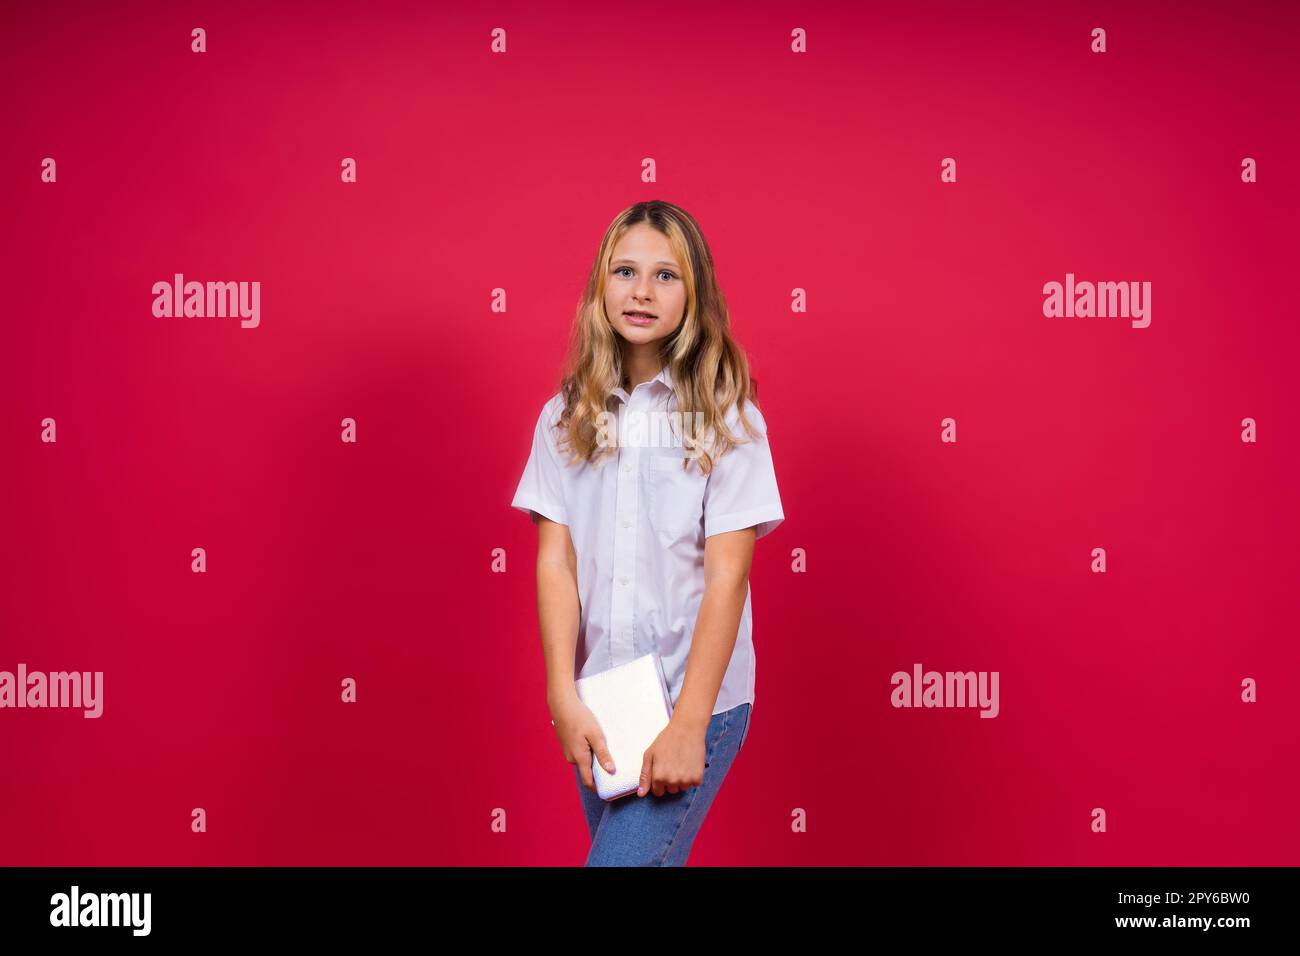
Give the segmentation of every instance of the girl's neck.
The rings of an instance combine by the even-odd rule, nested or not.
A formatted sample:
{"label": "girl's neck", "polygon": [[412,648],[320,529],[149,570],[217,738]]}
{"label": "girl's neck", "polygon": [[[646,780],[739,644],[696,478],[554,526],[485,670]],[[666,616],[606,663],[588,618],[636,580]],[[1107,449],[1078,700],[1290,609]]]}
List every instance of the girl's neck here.
{"label": "girl's neck", "polygon": [[623,355],[623,380],[622,385],[629,393],[639,384],[650,381],[663,369],[663,363],[656,348],[626,348]]}

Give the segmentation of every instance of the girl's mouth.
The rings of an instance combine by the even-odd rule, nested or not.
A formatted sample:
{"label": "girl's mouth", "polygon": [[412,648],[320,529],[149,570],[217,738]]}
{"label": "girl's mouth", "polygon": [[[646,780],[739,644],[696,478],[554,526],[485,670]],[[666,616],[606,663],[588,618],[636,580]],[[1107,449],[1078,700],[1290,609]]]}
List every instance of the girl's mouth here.
{"label": "girl's mouth", "polygon": [[634,312],[624,312],[625,317],[631,324],[644,326],[653,323],[657,317],[646,313]]}

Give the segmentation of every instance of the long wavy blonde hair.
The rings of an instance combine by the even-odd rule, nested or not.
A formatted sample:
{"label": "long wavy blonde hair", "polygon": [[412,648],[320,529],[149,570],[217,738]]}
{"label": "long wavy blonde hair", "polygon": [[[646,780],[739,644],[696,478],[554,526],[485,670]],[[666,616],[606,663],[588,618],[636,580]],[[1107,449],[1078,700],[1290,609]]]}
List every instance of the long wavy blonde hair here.
{"label": "long wavy blonde hair", "polygon": [[[623,341],[605,310],[605,296],[613,250],[626,231],[645,222],[666,236],[682,268],[686,297],[686,310],[680,326],[660,343],[660,360],[668,367],[678,410],[685,420],[698,424],[693,435],[683,435],[684,443],[704,474],[712,471],[714,459],[743,441],[744,436],[733,436],[724,424],[730,408],[736,405],[744,432],[753,440],[760,435],[743,411],[746,399],[757,405],[758,383],[750,374],[747,356],[730,335],[728,308],[716,278],[711,251],[695,219],[683,208],[662,200],[634,203],[615,217],[604,234],[575,317],[561,385],[564,407],[558,425],[573,461],[592,461],[615,450],[598,441],[598,423],[610,409],[611,391],[623,382]],[[711,447],[704,447],[704,436],[713,436]]]}

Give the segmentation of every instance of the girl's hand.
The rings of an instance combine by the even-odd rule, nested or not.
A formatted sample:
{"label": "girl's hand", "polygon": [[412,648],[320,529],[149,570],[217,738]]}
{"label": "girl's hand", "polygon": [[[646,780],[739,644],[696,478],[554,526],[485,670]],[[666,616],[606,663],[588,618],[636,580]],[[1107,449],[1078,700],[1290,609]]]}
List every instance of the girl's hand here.
{"label": "girl's hand", "polygon": [[652,791],[655,796],[663,796],[665,792],[677,794],[702,783],[705,764],[706,738],[707,726],[700,727],[670,719],[669,723],[645,752],[637,796],[641,797]]}
{"label": "girl's hand", "polygon": [[584,786],[595,792],[592,758],[594,752],[608,772],[614,773],[615,766],[599,724],[591,710],[575,695],[556,705],[552,710],[556,733],[561,743],[566,761],[577,766]]}

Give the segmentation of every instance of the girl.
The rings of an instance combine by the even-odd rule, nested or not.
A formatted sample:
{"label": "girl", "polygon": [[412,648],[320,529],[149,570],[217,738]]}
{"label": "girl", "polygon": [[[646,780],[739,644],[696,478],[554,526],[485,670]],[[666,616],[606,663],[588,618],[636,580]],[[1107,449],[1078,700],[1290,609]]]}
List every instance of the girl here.
{"label": "girl", "polygon": [[[727,306],[716,282],[711,252],[692,215],[671,203],[654,201],[634,204],[615,218],[605,233],[577,313],[565,376],[537,419],[531,453],[511,506],[532,514],[539,531],[537,574],[539,621],[546,666],[548,704],[565,759],[573,764],[592,843],[585,865],[685,865],[695,836],[747,734],[756,681],[748,579],[755,540],[775,529],[784,518],[766,433],[746,357],[730,336]],[[599,723],[577,695],[574,682],[652,652],[658,655],[673,703],[670,722],[644,753],[638,792],[606,803],[594,791],[592,756],[615,771]]]}

